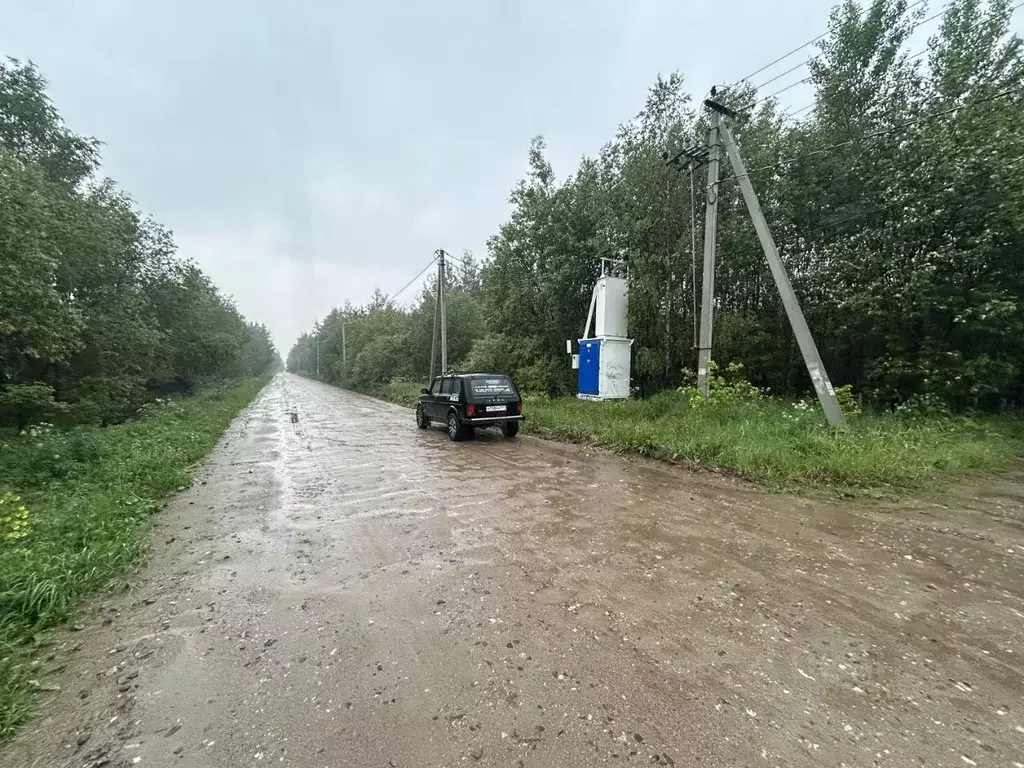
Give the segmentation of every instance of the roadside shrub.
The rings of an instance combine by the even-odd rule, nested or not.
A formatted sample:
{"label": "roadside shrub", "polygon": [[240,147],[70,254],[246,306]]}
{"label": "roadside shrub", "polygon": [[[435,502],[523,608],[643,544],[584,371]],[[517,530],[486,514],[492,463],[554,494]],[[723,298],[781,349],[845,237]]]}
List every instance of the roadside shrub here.
{"label": "roadside shrub", "polygon": [[730,363],[723,372],[714,361],[710,361],[708,375],[709,392],[706,399],[696,385],[696,373],[686,369],[683,374],[685,383],[677,391],[688,397],[691,407],[714,406],[728,406],[761,401],[762,391],[749,383],[743,376],[744,366],[740,363]]}
{"label": "roadside shrub", "polygon": [[150,399],[145,380],[138,377],[126,376],[92,376],[83,378],[75,382],[65,395],[72,405],[68,416],[73,423],[106,425],[120,423],[136,416],[139,410]]}
{"label": "roadside shrub", "polygon": [[26,506],[21,503],[21,497],[11,492],[2,492],[0,496],[0,541],[9,544],[21,544],[31,531],[31,525],[29,512]]}
{"label": "roadside shrub", "polygon": [[541,358],[531,364],[520,368],[515,376],[518,386],[525,392],[550,396],[554,396],[566,393],[566,367],[562,365],[557,365],[547,358]]}
{"label": "roadside shrub", "polygon": [[950,410],[945,400],[938,395],[930,393],[914,394],[894,408],[895,412],[907,417],[938,418],[949,416]]}
{"label": "roadside shrub", "polygon": [[52,418],[56,415],[67,410],[67,404],[56,401],[53,387],[42,382],[15,384],[0,390],[0,423],[15,427],[19,430],[23,429],[30,423]]}
{"label": "roadside shrub", "polygon": [[30,426],[21,433],[0,443],[0,485],[23,489],[36,489],[45,488],[53,482],[69,479],[85,464],[99,458],[100,453],[95,428],[86,427],[70,430],[61,429],[47,422]]}
{"label": "roadside shrub", "polygon": [[843,386],[835,388],[835,394],[839,405],[844,415],[848,417],[859,415],[861,411],[860,405],[853,395],[852,390],[852,385],[847,384]]}
{"label": "roadside shrub", "polygon": [[563,360],[554,360],[541,352],[539,340],[533,337],[515,338],[502,334],[490,333],[474,341],[469,353],[457,366],[461,370],[506,373],[512,376],[524,394],[554,396],[569,393],[573,373]]}

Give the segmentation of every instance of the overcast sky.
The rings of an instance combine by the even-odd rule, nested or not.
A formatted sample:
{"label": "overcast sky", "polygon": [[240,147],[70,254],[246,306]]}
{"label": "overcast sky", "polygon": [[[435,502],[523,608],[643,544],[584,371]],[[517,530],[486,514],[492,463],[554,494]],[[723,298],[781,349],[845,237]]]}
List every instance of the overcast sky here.
{"label": "overcast sky", "polygon": [[508,192],[523,173],[530,136],[544,134],[556,176],[572,173],[580,156],[593,153],[642,107],[648,88],[658,75],[679,70],[699,96],[711,85],[739,78],[824,31],[831,3],[824,0],[789,0],[784,4],[755,0],[698,3],[679,0],[408,0],[404,2],[332,0],[3,0],[0,53],[34,61],[50,81],[52,97],[72,128],[105,141],[103,171],[134,196],[143,210],[173,229],[181,254],[196,260],[249,318],[267,323],[283,355],[299,333],[343,301],[363,302],[378,288],[392,294],[416,274],[437,248],[485,256],[485,241],[508,216]]}

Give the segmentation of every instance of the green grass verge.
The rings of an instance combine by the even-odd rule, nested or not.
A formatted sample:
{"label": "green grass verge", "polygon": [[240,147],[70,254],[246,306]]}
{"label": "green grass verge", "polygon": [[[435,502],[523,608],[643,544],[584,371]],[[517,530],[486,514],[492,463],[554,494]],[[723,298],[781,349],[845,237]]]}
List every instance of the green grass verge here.
{"label": "green grass verge", "polygon": [[388,384],[381,384],[370,389],[360,391],[364,394],[411,408],[415,407],[422,388],[427,385],[421,382],[396,381]]}
{"label": "green grass verge", "polygon": [[647,455],[691,465],[727,469],[772,488],[830,488],[846,493],[892,494],[1006,469],[1024,453],[1024,423],[1019,417],[918,417],[886,413],[866,413],[849,416],[847,428],[838,432],[828,428],[817,406],[769,399],[728,404],[692,406],[687,395],[668,391],[647,400],[596,403],[570,398],[527,401],[527,430],[565,440],[592,442],[616,451]]}
{"label": "green grass verge", "polygon": [[166,497],[189,482],[195,464],[209,452],[237,413],[253,399],[268,380],[256,379],[241,384],[214,389],[190,398],[157,405],[145,419],[106,428],[81,427],[66,431],[34,427],[28,435],[0,434],[0,591],[0,744],[7,740],[32,711],[36,692],[45,688],[46,667],[36,658],[53,628],[68,617],[83,598],[107,586],[138,562],[144,550],[151,519]]}
{"label": "green grass verge", "polygon": [[[664,392],[649,399],[599,403],[570,398],[527,398],[524,431],[543,437],[597,445],[617,452],[643,455],[696,467],[710,467],[731,471],[771,489],[800,490],[824,489],[844,495],[895,496],[934,485],[1005,470],[1024,454],[1024,421],[1019,417],[916,416],[890,413],[864,413],[849,415],[847,428],[838,432],[828,428],[816,404],[787,402],[769,398],[694,407],[686,393]],[[413,408],[422,383],[397,382],[378,387],[365,393]]]}

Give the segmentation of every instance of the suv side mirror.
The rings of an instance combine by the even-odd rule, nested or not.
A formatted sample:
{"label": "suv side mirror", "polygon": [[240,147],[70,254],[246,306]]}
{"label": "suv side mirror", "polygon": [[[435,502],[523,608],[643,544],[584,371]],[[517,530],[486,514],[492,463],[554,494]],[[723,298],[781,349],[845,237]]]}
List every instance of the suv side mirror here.
{"label": "suv side mirror", "polygon": [[426,388],[421,388],[420,393],[424,395],[428,395],[430,394],[430,390]]}

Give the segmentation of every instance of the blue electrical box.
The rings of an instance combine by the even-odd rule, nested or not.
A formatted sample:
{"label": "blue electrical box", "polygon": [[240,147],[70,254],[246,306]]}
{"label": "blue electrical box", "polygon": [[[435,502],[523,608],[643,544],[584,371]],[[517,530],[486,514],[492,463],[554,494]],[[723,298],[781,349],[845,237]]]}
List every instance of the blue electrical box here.
{"label": "blue electrical box", "polygon": [[599,392],[599,370],[601,343],[600,339],[579,340],[579,361],[578,394],[598,396]]}

